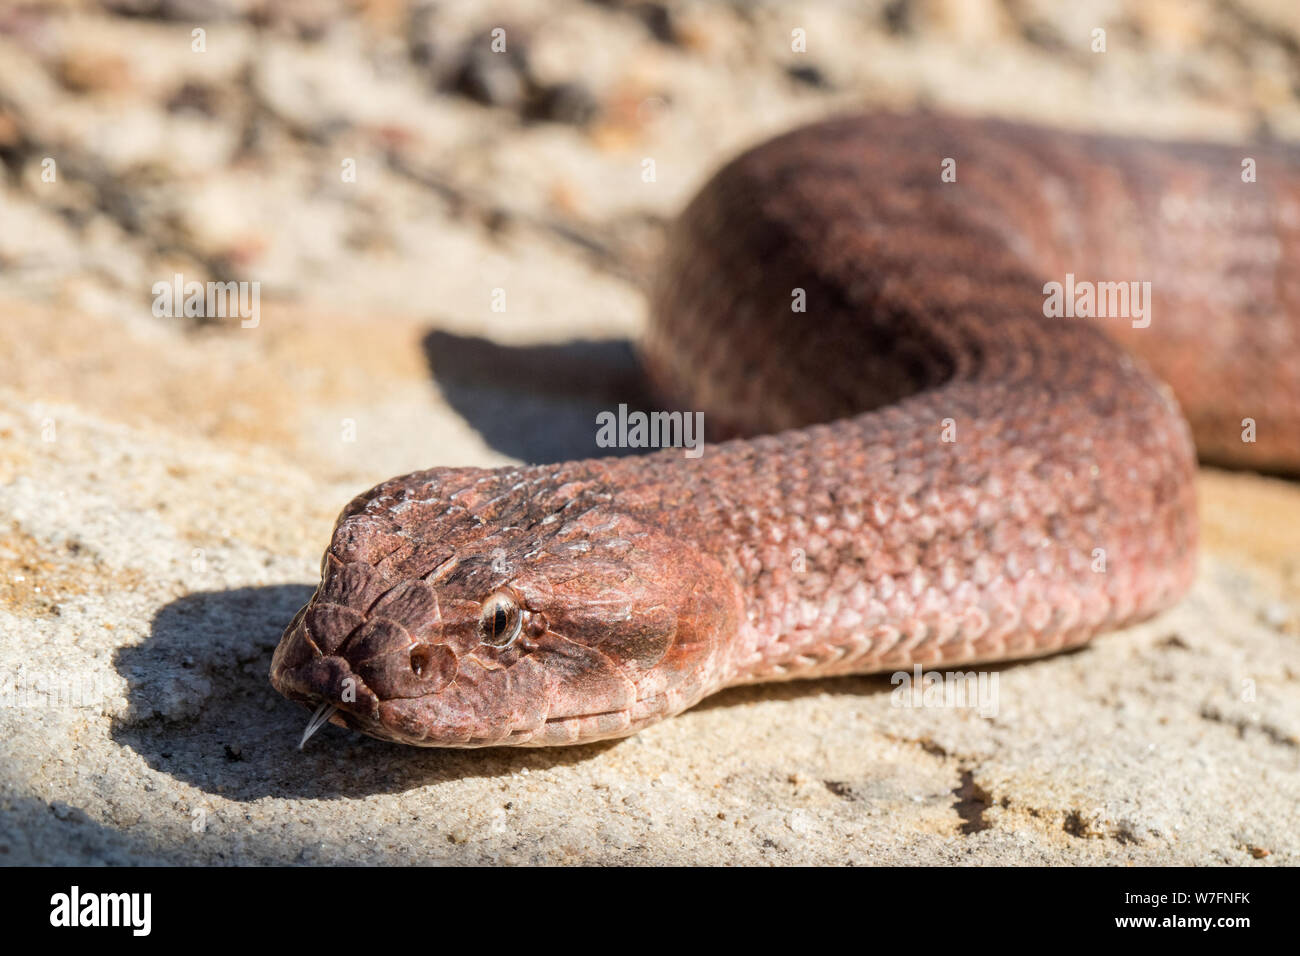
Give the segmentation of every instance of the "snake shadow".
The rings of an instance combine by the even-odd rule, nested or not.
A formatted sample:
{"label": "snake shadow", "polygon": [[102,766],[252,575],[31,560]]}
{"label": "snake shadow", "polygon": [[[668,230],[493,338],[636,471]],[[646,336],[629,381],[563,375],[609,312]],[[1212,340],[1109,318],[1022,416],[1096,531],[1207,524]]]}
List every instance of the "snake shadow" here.
{"label": "snake shadow", "polygon": [[[536,748],[420,749],[380,741],[328,724],[300,751],[297,747],[309,710],[280,696],[268,683],[271,658],[282,629],[314,591],[309,585],[277,585],[192,593],[163,606],[154,617],[150,636],[142,644],[117,649],[113,664],[127,684],[129,708],[112,722],[111,735],[117,744],[138,754],[150,767],[205,792],[241,802],[265,797],[335,799],[401,792],[456,779],[496,777],[580,764],[626,742],[618,739],[571,747]],[[809,695],[866,696],[892,692],[889,675],[839,677],[742,686],[721,691],[695,706],[702,711],[762,700],[791,700]],[[996,671],[1023,665],[1026,661],[993,665]]]}
{"label": "snake shadow", "polygon": [[[617,741],[565,748],[491,748],[479,750],[423,750],[383,742],[328,725],[300,752],[297,748],[308,710],[281,697],[269,684],[270,659],[284,626],[313,593],[309,585],[279,585],[190,593],[162,607],[153,618],[150,636],[140,645],[118,649],[113,663],[128,685],[129,710],[112,725],[114,741],[138,753],[151,767],[205,791],[248,802],[266,796],[330,799],[400,792],[450,779],[499,776],[578,763],[617,745]],[[432,330],[421,343],[430,371],[448,402],[498,451],[532,463],[637,452],[641,450],[597,447],[595,416],[624,402],[631,409],[657,409],[631,343],[626,340],[581,340],[555,345],[502,346],[487,339]]]}
{"label": "snake shadow", "polygon": [[596,415],[602,411],[616,411],[621,403],[633,410],[653,411],[661,407],[647,384],[632,343],[627,339],[577,340],[558,344],[502,345],[485,338],[459,335],[436,329],[424,335],[421,345],[431,375],[447,402],[497,451],[531,464],[638,453],[643,449],[602,448],[596,444]]}
{"label": "snake shadow", "polygon": [[332,799],[401,792],[452,779],[501,776],[583,762],[617,744],[608,741],[571,748],[490,748],[478,750],[419,749],[383,742],[329,724],[300,752],[297,747],[309,710],[280,696],[269,684],[270,660],[283,628],[315,590],[308,585],[278,585],[191,593],[164,606],[155,614],[149,638],[137,645],[117,649],[113,664],[126,683],[129,706],[125,715],[114,720],[111,733],[116,743],[135,752],[153,769],[212,794],[242,802],[266,797]]}

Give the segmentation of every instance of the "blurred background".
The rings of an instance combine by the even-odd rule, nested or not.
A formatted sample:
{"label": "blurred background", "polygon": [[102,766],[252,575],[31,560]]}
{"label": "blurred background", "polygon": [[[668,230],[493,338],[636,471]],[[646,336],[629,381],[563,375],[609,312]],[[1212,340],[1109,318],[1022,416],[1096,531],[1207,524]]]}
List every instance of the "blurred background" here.
{"label": "blurred background", "polygon": [[[307,754],[292,752],[304,715],[267,686],[270,648],[311,589],[334,516],[353,494],[394,474],[427,466],[552,460],[595,453],[593,410],[639,400],[633,348],[663,227],[719,163],[760,139],[833,112],[872,106],[1001,116],[1097,132],[1233,141],[1300,140],[1300,10],[1292,0],[808,0],[804,2],[269,0],[0,0],[0,670],[9,681],[70,674],[94,681],[96,705],[0,710],[0,861],[679,861],[686,846],[698,861],[1021,862],[1296,862],[1298,680],[1300,493],[1282,483],[1212,472],[1202,478],[1207,570],[1184,608],[1132,638],[1002,675],[1017,703],[999,727],[951,713],[899,713],[872,678],[735,692],[624,744],[566,756],[417,753],[324,730]],[[258,283],[258,321],[154,313],[155,285],[183,279]],[[215,841],[194,835],[195,808],[209,814]],[[1242,700],[1240,679],[1261,681],[1257,699]]]}
{"label": "blurred background", "polygon": [[[821,115],[868,105],[991,114],[1107,132],[1223,139],[1300,136],[1300,15],[1288,0],[1050,2],[1046,0],[904,0],[807,3],[755,2],[282,2],[246,0],[109,0],[105,2],[6,2],[0,9],[0,152],[3,169],[0,296],[36,310],[27,321],[5,321],[0,379],[56,401],[90,402],[111,417],[178,425],[208,437],[289,449],[316,472],[364,480],[435,462],[463,463],[493,455],[538,460],[593,453],[588,393],[633,390],[629,351],[616,345],[533,353],[527,345],[634,337],[644,314],[642,292],[663,226],[718,164],[747,145]],[[257,281],[265,326],[247,335],[232,322],[152,315],[153,284],[179,274],[187,281]],[[447,428],[431,428],[429,371],[441,383],[433,403],[453,406]],[[340,418],[358,422],[354,442],[337,441]],[[47,325],[55,343],[33,334],[32,324]]]}

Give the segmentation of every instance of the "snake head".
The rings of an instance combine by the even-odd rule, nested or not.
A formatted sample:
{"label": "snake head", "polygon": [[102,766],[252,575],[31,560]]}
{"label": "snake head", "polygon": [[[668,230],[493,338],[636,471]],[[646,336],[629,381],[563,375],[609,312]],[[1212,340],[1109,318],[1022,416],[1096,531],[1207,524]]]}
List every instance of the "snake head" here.
{"label": "snake head", "polygon": [[724,651],[741,613],[737,589],[718,564],[636,517],[613,509],[598,480],[570,479],[542,469],[440,469],[397,478],[354,500],[337,522],[316,592],[287,628],[273,659],[271,681],[284,695],[312,706],[332,705],[332,721],[379,738],[425,746],[552,745],[623,736],[688,707],[722,682],[729,664]]}

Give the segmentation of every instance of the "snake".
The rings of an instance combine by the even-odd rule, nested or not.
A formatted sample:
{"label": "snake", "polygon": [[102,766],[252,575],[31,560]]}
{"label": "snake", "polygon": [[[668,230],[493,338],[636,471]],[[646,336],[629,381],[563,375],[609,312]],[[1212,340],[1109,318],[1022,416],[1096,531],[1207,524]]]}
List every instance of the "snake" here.
{"label": "snake", "polygon": [[[430,747],[574,745],[636,733],[731,685],[1011,661],[1062,652],[1169,608],[1188,591],[1197,571],[1196,467],[1202,461],[1290,474],[1300,468],[1300,169],[1294,146],[1150,140],[927,112],[872,112],[824,119],[750,148],[718,170],[666,229],[639,354],[662,407],[703,413],[709,439],[698,456],[670,446],[645,454],[493,468],[438,467],[390,479],[354,498],[337,518],[314,595],[287,626],[272,658],[272,686],[315,711],[305,738],[325,721],[393,742]],[[520,386],[545,389],[545,368]]]}

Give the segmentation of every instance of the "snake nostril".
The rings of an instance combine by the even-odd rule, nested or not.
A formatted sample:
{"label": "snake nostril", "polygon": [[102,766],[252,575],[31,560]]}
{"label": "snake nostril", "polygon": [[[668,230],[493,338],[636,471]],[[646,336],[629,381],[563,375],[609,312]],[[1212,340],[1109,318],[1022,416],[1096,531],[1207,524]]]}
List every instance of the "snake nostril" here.
{"label": "snake nostril", "polygon": [[458,662],[455,653],[445,645],[417,643],[361,660],[355,665],[357,677],[381,700],[403,697],[418,697],[438,692],[452,680],[457,672]]}
{"label": "snake nostril", "polygon": [[426,645],[417,645],[411,652],[410,656],[411,668],[416,677],[424,677],[427,672],[433,669],[434,657],[431,646]]}

